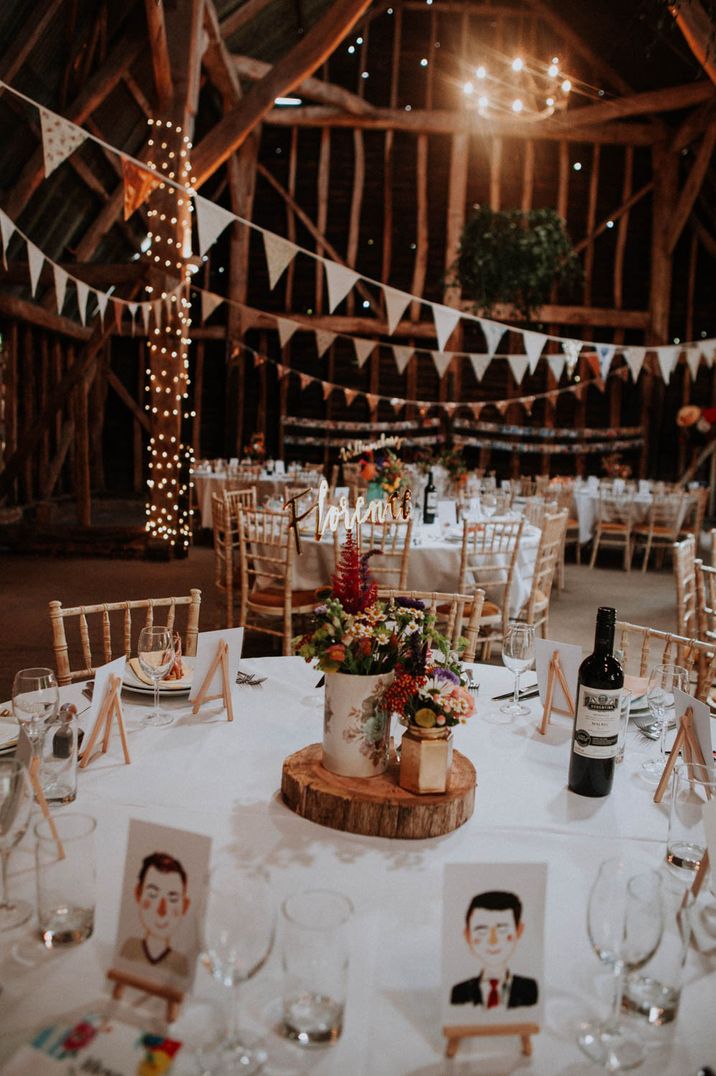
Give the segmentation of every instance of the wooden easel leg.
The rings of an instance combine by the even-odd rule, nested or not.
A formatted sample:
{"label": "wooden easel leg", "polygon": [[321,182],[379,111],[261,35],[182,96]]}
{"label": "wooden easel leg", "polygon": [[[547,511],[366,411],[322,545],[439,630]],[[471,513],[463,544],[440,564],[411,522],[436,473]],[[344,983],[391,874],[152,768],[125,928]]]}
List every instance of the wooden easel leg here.
{"label": "wooden easel leg", "polygon": [[532,1047],[531,1038],[529,1034],[525,1034],[521,1036],[522,1052],[523,1055],[529,1057],[532,1055]]}
{"label": "wooden easel leg", "polygon": [[222,676],[224,703],[227,715],[227,720],[232,723],[234,718],[231,695],[231,690],[229,678],[228,661],[228,649],[224,645],[221,658]]}
{"label": "wooden easel leg", "polygon": [[654,803],[660,803],[662,799],[678,757],[684,746],[685,740],[685,730],[681,722],[671,750],[671,753],[666,763],[653,798]]}
{"label": "wooden easel leg", "polygon": [[131,760],[128,748],[125,729],[121,709],[117,704],[115,711],[115,716],[118,727],[125,763],[130,764]]}
{"label": "wooden easel leg", "polygon": [[456,1054],[460,1040],[457,1038],[448,1038],[447,1042],[446,1053],[446,1058],[453,1058]]}

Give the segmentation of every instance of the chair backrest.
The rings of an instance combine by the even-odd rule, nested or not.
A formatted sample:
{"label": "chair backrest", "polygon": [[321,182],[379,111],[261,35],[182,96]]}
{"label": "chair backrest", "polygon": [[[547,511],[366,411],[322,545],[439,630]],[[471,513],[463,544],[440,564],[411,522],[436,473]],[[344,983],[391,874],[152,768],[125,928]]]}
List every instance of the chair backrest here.
{"label": "chair backrest", "polygon": [[[450,641],[451,647],[456,648],[460,637],[465,638],[465,646],[461,656],[463,661],[474,661],[479,634],[479,624],[485,597],[484,591],[478,588],[472,593],[445,593],[439,592],[405,591],[399,588],[378,588],[378,598],[387,599],[402,597],[423,602],[428,611],[436,614],[439,629]],[[465,609],[469,609],[469,614],[465,623]]]}
{"label": "chair backrest", "polygon": [[634,521],[634,502],[632,496],[625,494],[616,494],[610,490],[600,489],[596,505],[596,517],[597,523],[622,523],[627,529],[631,527]]}
{"label": "chair backrest", "polygon": [[530,595],[519,617],[533,624],[536,611],[549,601],[555,571],[561,555],[561,551],[569,515],[565,509],[554,514],[545,515],[535,562]]}
{"label": "chair backrest", "polygon": [[673,559],[677,601],[677,630],[682,636],[691,637],[699,635],[696,590],[696,570],[695,566],[696,552],[696,541],[693,534],[673,545]]}
{"label": "chair backrest", "polygon": [[232,516],[237,517],[239,507],[256,507],[256,490],[255,486],[238,489],[228,488],[223,494],[225,502]]}
{"label": "chair backrest", "polygon": [[700,559],[696,559],[695,563],[698,628],[698,635],[701,640],[716,647],[716,566],[704,565]]}
{"label": "chair backrest", "polygon": [[672,537],[676,540],[683,516],[686,495],[683,491],[678,493],[667,493],[660,495],[655,495],[649,510],[648,524],[650,531],[654,528],[666,529]]}
{"label": "chair backrest", "polygon": [[294,551],[293,538],[289,529],[289,517],[286,512],[259,508],[240,508],[238,516],[241,585],[243,595],[249,595],[252,590],[281,589],[290,594],[291,574]]}
{"label": "chair backrest", "polygon": [[615,647],[622,651],[624,669],[629,672],[629,657],[636,656],[638,675],[643,678],[652,666],[659,664],[676,663],[686,668],[694,684],[692,689],[698,698],[707,699],[716,674],[716,646],[699,640],[621,621],[616,621]]}
{"label": "chair backrest", "polygon": [[413,519],[404,519],[400,518],[382,523],[367,521],[357,528],[357,540],[361,553],[373,552],[370,560],[370,572],[378,585],[400,587],[405,587],[407,583]]}
{"label": "chair backrest", "polygon": [[524,520],[472,523],[466,520],[463,524],[463,531],[458,589],[462,593],[470,593],[475,587],[488,588],[502,610],[504,624],[508,620],[509,598],[517,555],[524,524]]}
{"label": "chair backrest", "polygon": [[[140,627],[154,625],[157,610],[166,610],[166,618],[161,617],[157,623],[174,629],[177,607],[188,606],[182,653],[192,657],[196,652],[201,595],[200,589],[191,589],[190,594],[185,596],[134,600],[68,608],[64,608],[59,600],[50,601],[49,606],[58,683],[64,685],[93,676],[98,664],[93,658],[92,643],[101,642],[103,665],[122,654],[129,658]],[[74,619],[78,621],[79,641],[84,667],[73,669],[67,637],[65,621]],[[119,653],[114,653],[112,646],[112,613],[122,614],[122,644]],[[140,626],[132,624],[132,610],[144,610],[146,614]],[[87,618],[97,614],[90,627]],[[73,658],[77,650],[74,645],[72,651]]]}

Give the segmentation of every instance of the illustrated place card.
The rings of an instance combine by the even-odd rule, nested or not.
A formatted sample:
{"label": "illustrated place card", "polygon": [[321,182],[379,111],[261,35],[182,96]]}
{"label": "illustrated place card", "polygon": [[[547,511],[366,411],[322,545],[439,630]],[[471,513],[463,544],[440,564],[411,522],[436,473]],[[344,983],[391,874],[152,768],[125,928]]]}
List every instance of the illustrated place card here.
{"label": "illustrated place card", "polygon": [[[233,685],[240,665],[244,632],[243,628],[231,628],[198,633],[197,652],[194,661],[194,670],[189,701],[193,701],[199,693],[215,659],[220,642],[225,642],[228,650],[228,665],[230,684]],[[204,694],[209,695],[219,694],[222,690],[221,670],[219,666],[215,669],[213,677]]]}
{"label": "illustrated place card", "polygon": [[[549,667],[550,662],[555,651],[559,653],[559,661],[575,705],[577,688],[578,672],[582,659],[582,648],[576,645],[535,638],[535,664],[541,704],[545,704]],[[558,678],[555,678],[552,705],[555,710],[569,711],[569,705]]]}
{"label": "illustrated place card", "polygon": [[111,677],[116,676],[122,681],[124,675],[126,663],[124,655],[96,669],[94,676],[94,685],[91,702],[85,718],[85,728],[92,729],[103,706]]}
{"label": "illustrated place card", "polygon": [[484,1027],[541,1022],[544,1002],[544,936],[547,865],[543,863],[447,864],[444,873],[442,947],[442,989],[444,1029],[466,1027]]}

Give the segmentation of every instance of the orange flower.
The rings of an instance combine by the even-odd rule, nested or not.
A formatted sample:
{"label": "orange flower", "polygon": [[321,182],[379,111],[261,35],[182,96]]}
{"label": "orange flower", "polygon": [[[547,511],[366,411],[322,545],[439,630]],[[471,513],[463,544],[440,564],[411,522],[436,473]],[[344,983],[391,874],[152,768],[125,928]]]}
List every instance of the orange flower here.
{"label": "orange flower", "polygon": [[346,654],[346,649],[344,645],[340,643],[336,643],[327,648],[325,655],[331,662],[334,662],[339,665],[344,661]]}
{"label": "orange flower", "polygon": [[360,468],[361,477],[367,481],[371,481],[376,477],[377,471],[375,463],[371,461],[361,461]]}

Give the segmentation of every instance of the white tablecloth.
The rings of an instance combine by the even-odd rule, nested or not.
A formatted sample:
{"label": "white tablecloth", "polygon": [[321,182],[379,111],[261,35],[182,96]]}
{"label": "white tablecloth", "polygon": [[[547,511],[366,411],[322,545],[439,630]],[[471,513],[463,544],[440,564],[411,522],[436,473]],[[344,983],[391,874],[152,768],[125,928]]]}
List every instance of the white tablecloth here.
{"label": "white tablecloth", "polygon": [[[576,514],[579,525],[579,541],[583,544],[591,540],[594,536],[598,506],[599,494],[586,489],[575,491],[574,496],[574,502]],[[651,494],[635,494],[632,499],[634,510],[633,521],[636,525],[646,523],[653,498]],[[689,509],[691,502],[687,497],[684,504],[681,523]]]}
{"label": "white tablecloth", "polygon": [[[501,725],[491,696],[509,689],[512,675],[500,667],[476,667],[481,684],[476,718],[456,732],[457,745],[477,766],[475,815],[456,832],[438,839],[410,842],[349,835],[304,821],[285,808],[278,793],[284,757],[321,737],[323,712],[315,700],[316,672],[297,658],[271,658],[242,663],[269,678],[261,688],[234,688],[235,721],[230,725],[212,704],[196,717],[176,700],[176,724],[159,730],[136,726],[145,700],[124,699],[132,764],[124,766],[116,739],[109,754],[81,773],[76,808],[97,817],[98,902],[94,937],[80,946],[48,955],[27,926],[0,938],[0,1063],[42,1024],[95,1009],[107,990],[104,976],[114,946],[128,819],[137,817],[212,835],[214,854],[227,850],[239,860],[262,862],[271,875],[276,903],[297,890],[326,886],[349,894],[355,906],[345,1030],[337,1046],[305,1052],[275,1034],[281,978],[278,951],[243,992],[243,1022],[265,1034],[271,1057],[268,1074],[309,1073],[325,1076],[428,1076],[507,1073],[587,1075],[598,1070],[586,1063],[574,1042],[574,1028],[582,1018],[606,1013],[609,985],[588,940],[585,917],[588,894],[601,860],[623,851],[658,866],[664,859],[668,806],[656,806],[637,774],[642,758],[656,746],[630,733],[625,762],[618,770],[612,795],[600,800],[582,799],[566,791],[570,722],[557,716],[543,739],[536,731],[538,706],[528,723]],[[442,872],[448,862],[543,861],[548,864],[545,976],[546,1016],[531,1059],[520,1059],[516,1039],[463,1042],[454,1063],[445,1062],[439,1005]],[[690,952],[679,1020],[665,1034],[665,1046],[654,1047],[640,1072],[648,1076],[692,1076],[716,1055],[714,1020],[716,978],[704,955]],[[32,843],[28,837],[12,855],[11,880],[13,895],[33,899]],[[186,1035],[198,998],[216,999],[221,993],[200,967],[193,994],[173,1031]],[[153,1002],[139,1010],[133,994],[133,1018],[149,1027],[148,1014],[163,1011]],[[78,686],[61,693],[80,701]],[[197,1073],[186,1057],[179,1071]]]}
{"label": "white tablecloth", "polygon": [[225,473],[194,473],[192,477],[195,489],[196,504],[200,513],[202,528],[212,528],[211,498],[213,493],[221,493],[228,488],[241,488],[255,486],[257,493],[257,504],[261,506],[265,497],[281,497],[286,486],[292,483],[291,475],[282,475],[264,476],[238,486],[236,479]]}
{"label": "white tablecloth", "polygon": [[[410,551],[407,590],[454,592],[458,585],[461,552],[460,533],[454,530],[452,542],[443,538],[438,525],[422,528]],[[302,553],[294,561],[294,588],[309,589],[328,585],[335,568],[334,548],[331,536],[318,543],[310,537],[301,538]],[[526,524],[523,530],[512,580],[509,605],[510,616],[515,616],[529,596],[540,535],[540,529]],[[490,558],[489,564],[509,564],[509,556],[496,554]],[[500,599],[499,586],[494,593],[488,585],[486,595],[494,600]]]}

